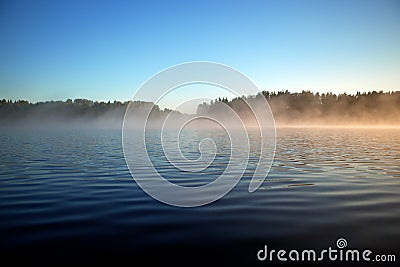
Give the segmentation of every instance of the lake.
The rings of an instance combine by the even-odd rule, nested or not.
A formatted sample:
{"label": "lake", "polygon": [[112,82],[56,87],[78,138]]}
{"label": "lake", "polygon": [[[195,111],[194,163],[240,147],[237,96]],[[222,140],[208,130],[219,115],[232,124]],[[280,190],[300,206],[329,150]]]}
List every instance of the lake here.
{"label": "lake", "polygon": [[[1,259],[41,264],[76,263],[116,263],[128,260],[128,265],[138,265],[137,261],[145,259],[147,263],[181,263],[189,265],[200,263],[211,265],[216,263],[266,266],[269,262],[259,262],[256,255],[265,245],[274,249],[314,249],[335,247],[338,238],[345,238],[350,248],[369,249],[375,253],[397,254],[400,241],[400,128],[327,128],[310,127],[306,128],[277,128],[277,148],[274,162],[268,177],[257,191],[249,194],[248,187],[254,167],[251,159],[248,169],[236,187],[223,198],[208,205],[194,208],[179,208],[160,203],[144,193],[132,178],[124,159],[121,141],[121,130],[88,129],[28,130],[0,129],[0,211]],[[159,145],[149,144],[151,155],[161,173],[178,184],[189,186],[207,183],[222,173],[229,159],[225,149],[217,150],[216,159],[204,175],[192,175],[171,169],[160,154]],[[199,139],[188,136],[181,147],[189,157],[195,157]],[[216,145],[226,147],[223,137]]]}

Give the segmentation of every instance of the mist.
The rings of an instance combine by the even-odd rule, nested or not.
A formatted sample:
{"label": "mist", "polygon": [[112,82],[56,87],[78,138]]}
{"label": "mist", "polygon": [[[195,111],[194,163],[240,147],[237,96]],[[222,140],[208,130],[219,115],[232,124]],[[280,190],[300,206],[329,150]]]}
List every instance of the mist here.
{"label": "mist", "polygon": [[197,113],[205,115],[219,113],[221,104],[227,105],[237,112],[244,122],[250,126],[255,125],[255,118],[253,112],[246,103],[253,103],[257,108],[260,98],[265,98],[268,102],[274,117],[276,126],[389,126],[400,126],[400,92],[378,92],[358,93],[354,95],[344,94],[337,95],[330,93],[325,94],[313,93],[309,91],[304,91],[300,93],[291,93],[287,91],[276,92],[270,92],[264,91],[255,96],[251,96],[236,98],[229,101],[223,98],[209,103],[204,103],[198,107]]}
{"label": "mist", "polygon": [[[0,101],[0,128],[99,128],[122,129],[125,114],[129,121],[124,123],[130,127],[141,127],[145,121],[148,128],[179,127],[196,116],[211,117],[218,119],[226,123],[233,121],[233,116],[238,116],[246,127],[257,127],[258,123],[255,115],[267,107],[261,104],[267,101],[271,109],[276,126],[400,126],[400,91],[394,92],[378,92],[358,93],[354,95],[344,94],[337,95],[330,93],[322,94],[305,91],[298,93],[291,93],[287,91],[273,92],[264,91],[254,96],[245,96],[229,100],[225,98],[220,98],[198,105],[196,114],[186,114],[166,108],[162,109],[152,103],[142,101],[128,102],[100,102],[83,99],[30,103],[24,100],[12,101],[4,99]],[[212,127],[212,122],[200,119],[192,121],[188,126],[202,129]]]}
{"label": "mist", "polygon": [[151,128],[161,127],[165,119],[169,116],[175,118],[183,119],[189,116],[185,114],[167,109],[162,110],[156,105],[152,103],[141,101],[131,102],[127,101],[122,103],[117,101],[111,102],[100,102],[83,99],[79,99],[63,101],[53,101],[34,103],[29,103],[28,101],[20,100],[14,102],[3,100],[0,103],[0,128],[79,128],[120,129],[123,127],[124,117],[127,110],[129,111],[129,125],[132,127],[138,127],[143,124],[148,115],[147,126]]}

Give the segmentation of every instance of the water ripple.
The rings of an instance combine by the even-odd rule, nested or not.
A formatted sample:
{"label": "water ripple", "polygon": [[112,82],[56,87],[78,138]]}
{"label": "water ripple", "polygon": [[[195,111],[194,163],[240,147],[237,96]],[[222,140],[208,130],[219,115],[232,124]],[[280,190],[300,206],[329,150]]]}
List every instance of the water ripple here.
{"label": "water ripple", "polygon": [[[48,250],[58,253],[87,253],[85,248],[90,247],[107,255],[145,255],[155,247],[162,248],[173,256],[176,251],[167,247],[195,248],[207,256],[217,247],[225,247],[222,254],[251,258],[260,245],[268,242],[278,244],[282,247],[327,246],[343,235],[354,245],[394,252],[400,241],[400,203],[399,199],[400,185],[400,132],[396,129],[367,129],[279,128],[276,158],[269,176],[258,191],[249,195],[247,188],[257,163],[257,138],[252,139],[252,153],[248,167],[238,186],[222,199],[207,206],[191,209],[174,208],[160,203],[147,196],[133,181],[125,164],[122,152],[120,131],[108,130],[88,130],[15,132],[5,131],[0,133],[2,147],[0,151],[0,215],[1,247],[5,252]],[[180,172],[166,161],[156,142],[149,147],[149,152],[159,170],[167,179],[184,186],[196,186],[210,182],[222,173],[227,164],[229,152],[223,137],[216,142],[224,148],[219,150],[215,161],[204,173],[191,174]],[[185,147],[188,157],[196,158],[196,152],[190,152],[190,140],[186,140]],[[139,172],[152,179],[145,167]]]}

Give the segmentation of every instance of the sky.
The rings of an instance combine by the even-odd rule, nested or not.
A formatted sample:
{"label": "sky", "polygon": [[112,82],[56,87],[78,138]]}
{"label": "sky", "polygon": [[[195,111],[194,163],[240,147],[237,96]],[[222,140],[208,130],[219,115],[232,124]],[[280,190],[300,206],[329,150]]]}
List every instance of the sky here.
{"label": "sky", "polygon": [[276,91],[280,90],[346,93],[375,90],[394,91],[400,90],[400,0],[371,1],[367,0],[273,1],[167,1],[90,1],[0,0],[0,99],[24,99],[32,102],[84,98],[100,101],[116,100],[123,101],[130,100],[138,88],[151,76],[164,69],[177,64],[193,61],[211,61],[228,65],[243,72],[262,90]]}

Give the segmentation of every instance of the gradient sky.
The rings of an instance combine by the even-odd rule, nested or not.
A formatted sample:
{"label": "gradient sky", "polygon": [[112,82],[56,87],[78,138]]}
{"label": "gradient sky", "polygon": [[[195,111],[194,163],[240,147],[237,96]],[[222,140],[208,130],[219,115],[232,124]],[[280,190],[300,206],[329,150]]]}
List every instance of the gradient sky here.
{"label": "gradient sky", "polygon": [[214,61],[229,65],[241,71],[251,78],[261,89],[274,91],[286,89],[293,91],[307,90],[323,92],[331,91],[336,93],[375,90],[400,90],[400,1],[347,1],[139,1],[83,1],[1,0],[0,8],[0,97],[13,100],[24,99],[31,101],[60,100],[83,98],[98,100],[129,100],[140,85],[152,75],[169,66],[190,61]]}

